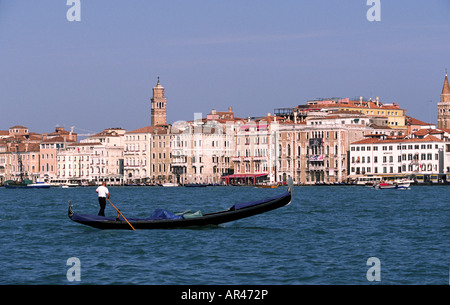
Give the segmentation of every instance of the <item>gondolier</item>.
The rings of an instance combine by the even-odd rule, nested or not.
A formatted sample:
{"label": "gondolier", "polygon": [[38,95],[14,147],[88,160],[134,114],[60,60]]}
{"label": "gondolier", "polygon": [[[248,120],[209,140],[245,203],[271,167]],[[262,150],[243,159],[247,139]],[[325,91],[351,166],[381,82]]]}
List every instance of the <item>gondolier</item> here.
{"label": "gondolier", "polygon": [[98,199],[100,207],[100,209],[98,215],[99,216],[105,216],[106,198],[110,199],[110,196],[108,188],[106,187],[106,183],[107,182],[103,181],[102,185],[97,188],[96,191],[98,194]]}

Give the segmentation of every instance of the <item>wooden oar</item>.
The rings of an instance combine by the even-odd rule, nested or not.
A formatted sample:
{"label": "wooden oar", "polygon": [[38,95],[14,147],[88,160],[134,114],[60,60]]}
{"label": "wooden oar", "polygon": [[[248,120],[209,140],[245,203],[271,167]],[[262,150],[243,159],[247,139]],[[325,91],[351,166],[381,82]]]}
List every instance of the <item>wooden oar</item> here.
{"label": "wooden oar", "polygon": [[119,214],[123,217],[133,230],[135,230],[134,228],[130,223],[120,211],[120,210],[116,208],[112,202],[107,198],[106,198],[110,204],[114,207]]}

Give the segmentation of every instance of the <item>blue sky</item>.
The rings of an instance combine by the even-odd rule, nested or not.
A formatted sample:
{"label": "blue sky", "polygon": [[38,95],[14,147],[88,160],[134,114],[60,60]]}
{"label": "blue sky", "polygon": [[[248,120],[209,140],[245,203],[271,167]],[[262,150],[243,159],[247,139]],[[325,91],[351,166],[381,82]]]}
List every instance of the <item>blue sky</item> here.
{"label": "blue sky", "polygon": [[147,0],[81,0],[81,22],[68,22],[66,0],[0,0],[0,131],[18,124],[27,126],[34,132],[52,132],[57,125],[70,129],[72,125],[79,134],[88,131],[97,132],[109,127],[120,127],[133,130],[150,124],[150,97],[159,75],[168,100],[168,122],[194,119],[194,112],[209,113],[211,109],[225,110],[231,105],[237,117],[263,116],[279,107],[292,107],[318,97],[379,97],[383,103],[397,102],[407,110],[407,114],[428,122],[436,122],[438,102],[442,88],[445,68],[450,68],[450,0],[415,1],[381,0],[381,22],[368,22],[366,0],[261,0],[182,0],[151,1]]}

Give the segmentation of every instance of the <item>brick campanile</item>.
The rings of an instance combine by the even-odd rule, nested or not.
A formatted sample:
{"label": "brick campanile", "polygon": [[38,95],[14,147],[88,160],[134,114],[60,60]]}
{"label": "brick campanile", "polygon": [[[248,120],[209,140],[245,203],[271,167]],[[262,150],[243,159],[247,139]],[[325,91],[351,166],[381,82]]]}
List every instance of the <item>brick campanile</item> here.
{"label": "brick campanile", "polygon": [[441,129],[450,129],[450,88],[447,74],[447,70],[446,69],[445,76],[444,84],[443,88],[440,101],[438,104],[438,128]]}
{"label": "brick campanile", "polygon": [[160,84],[159,77],[156,85],[153,89],[153,96],[151,100],[151,125],[153,126],[162,125],[166,125],[166,107],[167,99],[165,98],[164,87]]}

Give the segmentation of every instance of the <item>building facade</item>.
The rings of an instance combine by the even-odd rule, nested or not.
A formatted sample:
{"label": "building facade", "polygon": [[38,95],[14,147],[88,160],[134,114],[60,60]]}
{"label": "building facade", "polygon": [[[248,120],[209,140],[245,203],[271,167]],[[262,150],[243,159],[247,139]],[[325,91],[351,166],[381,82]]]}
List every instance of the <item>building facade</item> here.
{"label": "building facade", "polygon": [[383,136],[377,137],[371,137],[352,143],[350,149],[350,173],[354,179],[360,175],[370,175],[386,177],[401,177],[409,175],[432,174],[444,173],[444,154],[445,142],[442,140],[432,135],[427,135],[421,138],[400,138]]}

